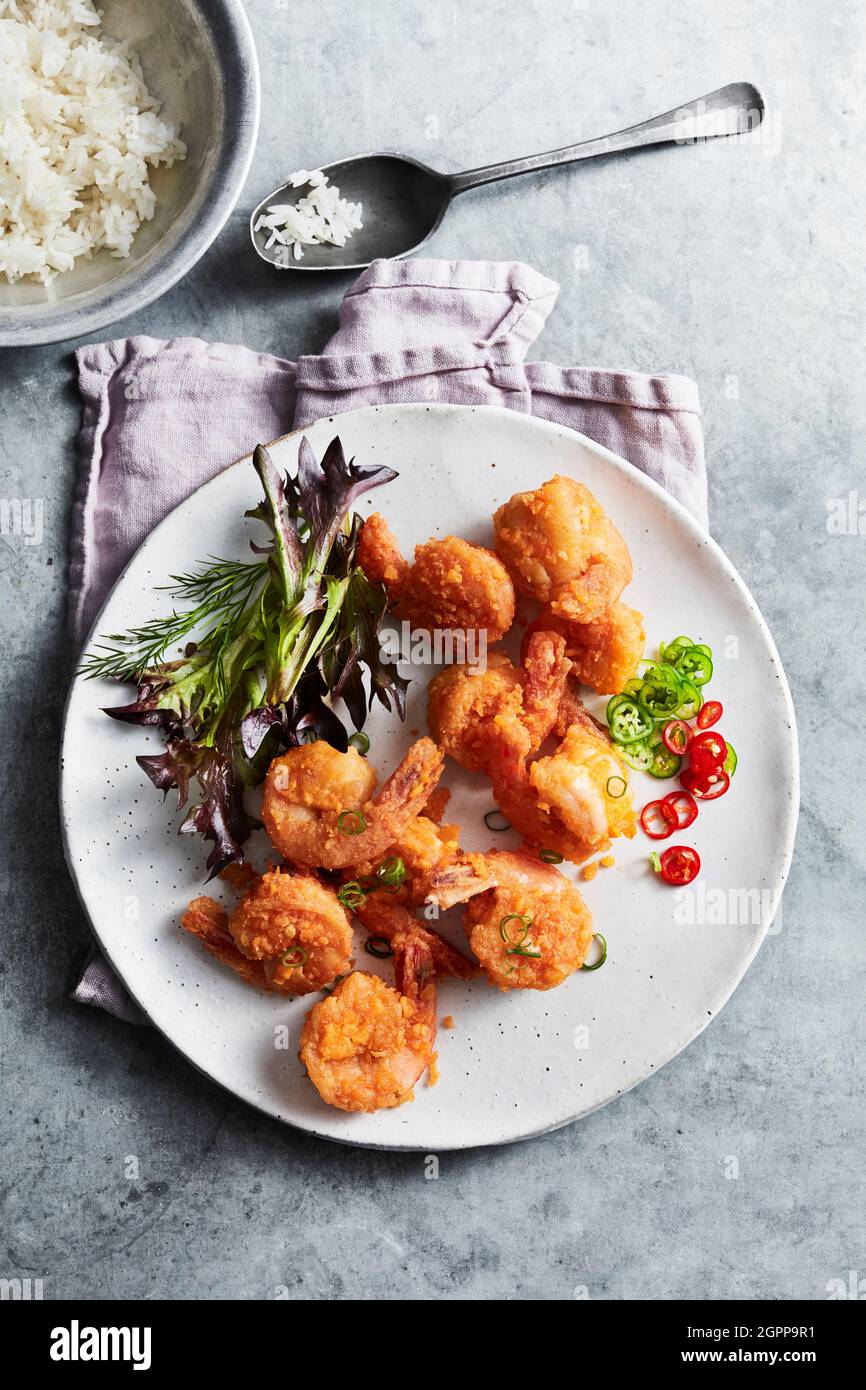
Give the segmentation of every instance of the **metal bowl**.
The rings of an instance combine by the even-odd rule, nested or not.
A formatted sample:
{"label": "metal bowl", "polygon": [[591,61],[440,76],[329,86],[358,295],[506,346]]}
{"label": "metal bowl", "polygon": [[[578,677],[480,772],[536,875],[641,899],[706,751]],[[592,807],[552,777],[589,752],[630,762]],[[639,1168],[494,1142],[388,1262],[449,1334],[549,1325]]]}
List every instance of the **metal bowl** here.
{"label": "metal bowl", "polygon": [[187,158],[172,168],[153,170],[150,181],[158,199],[154,219],[141,225],[128,259],[118,259],[101,250],[92,260],[81,259],[47,286],[22,280],[10,285],[0,274],[0,346],[55,342],[89,333],[145,307],[170,288],[193,267],[218,235],[236,204],[249,171],[257,137],[260,109],[259,71],[254,42],[241,0],[101,0],[106,35],[129,40],[140,58],[149,90],[161,101],[164,118],[179,125],[188,150]]}

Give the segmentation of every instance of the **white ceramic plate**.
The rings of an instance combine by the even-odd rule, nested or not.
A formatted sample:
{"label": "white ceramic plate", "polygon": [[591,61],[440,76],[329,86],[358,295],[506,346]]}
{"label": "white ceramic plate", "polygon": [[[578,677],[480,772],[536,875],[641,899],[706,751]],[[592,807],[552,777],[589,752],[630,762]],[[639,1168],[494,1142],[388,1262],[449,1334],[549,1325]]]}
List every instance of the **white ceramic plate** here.
{"label": "white ceramic plate", "polygon": [[[737,748],[740,763],[728,797],[703,808],[697,822],[678,840],[695,845],[703,859],[703,874],[690,891],[667,888],[648,868],[645,836],[614,844],[615,865],[581,887],[610,949],[604,969],[576,975],[554,991],[502,993],[484,984],[441,983],[438,1014],[454,1016],[456,1027],[438,1035],[441,1078],[435,1087],[420,1083],[413,1103],[372,1115],[351,1116],[323,1105],[296,1057],[299,1029],[311,1002],[261,994],[244,985],[177,928],[185,903],[202,890],[204,856],[198,838],[176,835],[179,816],[140,773],[134,755],[159,747],[154,735],[107,719],[99,706],[120,702],[117,687],[76,679],[71,691],[65,725],[61,807],[69,865],[101,946],[130,991],[156,1025],[196,1066],[250,1104],[309,1132],[354,1144],[431,1151],[512,1141],[562,1126],[623,1093],[681,1051],[721,1009],[747,968],[773,918],[790,862],[798,808],[798,768],[793,706],[778,654],[756,605],[732,565],[682,508],[627,463],[578,434],[508,411],[485,408],[401,406],[366,409],[321,422],[306,431],[318,455],[338,432],[349,456],[398,469],[400,479],[363,497],[360,510],[381,509],[407,550],[430,536],[452,533],[489,545],[493,509],[511,495],[561,471],[586,483],[612,517],[632,550],[636,577],[624,597],[645,613],[649,650],[683,631],[712,645],[717,663],[710,693],[726,705],[721,728]],[[149,617],[166,599],[152,588],[208,554],[243,557],[259,527],[242,514],[259,500],[259,483],[245,459],[193,494],[152,533],[121,577],[96,623],[97,633],[118,632]],[[376,707],[368,726],[373,764],[385,775],[424,725],[425,687],[431,671],[415,669],[405,726]],[[460,821],[469,848],[509,847],[512,835],[490,835],[482,818],[493,805],[488,784],[449,763],[445,779],[454,792],[448,818]],[[298,435],[271,446],[277,465],[291,469],[297,458]],[[632,782],[638,806],[659,793],[660,783],[635,772]],[[275,1047],[275,1028],[289,1024],[289,1049]],[[358,934],[358,965],[375,968]],[[444,919],[441,928],[459,943],[459,923]]]}

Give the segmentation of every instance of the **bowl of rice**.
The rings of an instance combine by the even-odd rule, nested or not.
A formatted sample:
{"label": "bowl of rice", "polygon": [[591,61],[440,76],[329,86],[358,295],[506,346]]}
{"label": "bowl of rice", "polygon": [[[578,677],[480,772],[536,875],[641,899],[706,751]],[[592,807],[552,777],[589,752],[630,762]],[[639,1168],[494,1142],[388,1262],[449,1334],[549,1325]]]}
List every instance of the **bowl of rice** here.
{"label": "bowl of rice", "polygon": [[84,335],[145,307],[182,278],[211,245],[237,204],[250,167],[258,131],[260,103],[258,62],[242,0],[97,0],[4,0],[0,0],[0,346],[55,342]]}

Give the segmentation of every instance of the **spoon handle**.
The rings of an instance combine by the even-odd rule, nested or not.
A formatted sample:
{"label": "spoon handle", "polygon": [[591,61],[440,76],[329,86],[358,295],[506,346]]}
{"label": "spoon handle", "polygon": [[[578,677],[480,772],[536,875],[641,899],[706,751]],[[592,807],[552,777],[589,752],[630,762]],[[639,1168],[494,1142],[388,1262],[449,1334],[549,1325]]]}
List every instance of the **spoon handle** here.
{"label": "spoon handle", "polygon": [[448,176],[451,196],[474,187],[527,173],[587,159],[670,142],[687,143],[699,140],[744,133],[760,126],[764,112],[763,99],[755,87],[748,83],[733,83],[638,125],[591,140],[536,155],[496,164]]}

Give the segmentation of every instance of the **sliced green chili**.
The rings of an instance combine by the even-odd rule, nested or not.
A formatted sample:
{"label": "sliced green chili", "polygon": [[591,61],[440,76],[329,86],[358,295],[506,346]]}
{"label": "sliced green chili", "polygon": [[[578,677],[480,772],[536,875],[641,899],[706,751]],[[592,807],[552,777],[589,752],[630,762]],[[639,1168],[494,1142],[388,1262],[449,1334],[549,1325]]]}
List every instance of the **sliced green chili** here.
{"label": "sliced green chili", "polygon": [[648,738],[621,746],[619,750],[620,755],[629,766],[638,771],[649,771],[653,760],[653,751]]}
{"label": "sliced green chili", "polygon": [[[484,821],[488,829],[495,833],[500,833],[506,831],[511,828],[510,824],[504,816],[497,808],[485,814]],[[491,819],[499,818],[503,823],[498,825],[491,823]]]}
{"label": "sliced green chili", "polygon": [[680,693],[681,701],[675,713],[676,717],[686,720],[694,718],[702,706],[703,702],[703,696],[695,683],[687,677],[683,676],[680,680]]}
{"label": "sliced green chili", "polygon": [[616,743],[627,745],[644,738],[653,728],[653,717],[644,707],[631,697],[623,697],[608,718],[611,736]]}
{"label": "sliced green chili", "polygon": [[681,701],[681,682],[677,671],[672,667],[654,663],[644,678],[642,689],[637,697],[641,709],[647,712],[652,719],[666,718],[674,714]]}
{"label": "sliced green chili", "polygon": [[676,670],[679,675],[688,679],[698,686],[702,686],[709,682],[713,673],[713,663],[711,657],[707,653],[696,646],[692,646],[681,653],[678,657],[676,663]]}
{"label": "sliced green chili", "polygon": [[662,742],[654,748],[651,766],[647,769],[650,775],[658,779],[664,779],[676,776],[679,771],[682,761],[682,757],[672,752]]}
{"label": "sliced green chili", "polygon": [[539,858],[543,861],[550,864],[559,864],[563,862],[563,857],[559,852],[544,849],[539,852]]}
{"label": "sliced green chili", "polygon": [[356,835],[362,833],[367,827],[366,818],[360,810],[343,810],[338,817],[337,826],[341,832],[348,835]]}

